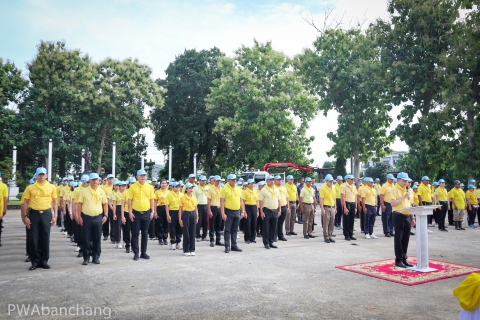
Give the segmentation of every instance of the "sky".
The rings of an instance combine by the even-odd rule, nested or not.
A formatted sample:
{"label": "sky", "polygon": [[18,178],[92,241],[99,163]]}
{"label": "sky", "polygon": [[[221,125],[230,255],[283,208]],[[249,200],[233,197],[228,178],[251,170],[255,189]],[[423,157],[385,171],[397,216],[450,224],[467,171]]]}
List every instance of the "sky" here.
{"label": "sky", "polygon": [[[151,67],[153,79],[164,78],[167,66],[186,49],[209,49],[216,46],[230,57],[242,45],[253,46],[253,39],[263,42],[272,41],[273,48],[292,57],[311,47],[317,35],[317,31],[305,22],[302,17],[312,18],[317,26],[323,26],[325,11],[333,9],[329,21],[342,18],[343,26],[347,27],[357,20],[365,21],[364,27],[378,18],[387,19],[387,0],[315,0],[279,1],[275,0],[209,1],[118,0],[114,1],[100,0],[65,1],[61,0],[0,0],[0,10],[2,14],[0,21],[0,57],[11,61],[26,74],[26,63],[33,60],[40,40],[49,41],[65,40],[68,48],[79,49],[97,63],[108,57],[118,59],[135,58]],[[336,113],[331,112],[325,117],[319,113],[310,123],[309,136],[315,136],[315,141],[311,144],[313,165],[320,166],[330,158],[325,154],[333,145],[326,134],[337,129]],[[153,143],[153,134],[149,129],[145,129],[148,144],[147,157],[162,165],[164,160],[162,151],[156,149]],[[398,140],[391,146],[393,150],[406,151],[408,146]],[[392,110],[392,129],[398,124],[396,117],[400,111],[398,107]]]}

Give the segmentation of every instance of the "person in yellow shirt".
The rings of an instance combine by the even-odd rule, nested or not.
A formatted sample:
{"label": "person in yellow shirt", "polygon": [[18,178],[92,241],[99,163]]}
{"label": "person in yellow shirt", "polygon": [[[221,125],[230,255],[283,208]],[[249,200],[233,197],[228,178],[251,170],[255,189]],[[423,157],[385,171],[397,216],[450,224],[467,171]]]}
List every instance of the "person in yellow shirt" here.
{"label": "person in yellow shirt", "polygon": [[323,233],[325,243],[336,243],[332,238],[334,226],[334,222],[336,209],[336,204],[335,191],[333,187],[333,178],[330,174],[325,177],[325,183],[320,189],[319,200],[322,217]]}
{"label": "person in yellow shirt", "polygon": [[247,179],[247,189],[243,190],[242,194],[242,198],[244,202],[246,214],[244,225],[244,239],[247,244],[256,243],[256,224],[257,220],[258,212],[257,208],[258,196],[254,188],[254,179]]}
{"label": "person in yellow shirt", "polygon": [[237,178],[235,174],[229,174],[227,177],[228,182],[222,189],[220,193],[220,209],[222,218],[225,222],[224,237],[225,253],[229,253],[231,251],[241,252],[242,250],[237,245],[237,232],[240,220],[245,216],[245,208],[244,203],[242,200],[242,191],[236,184]]}
{"label": "person in yellow shirt", "polygon": [[160,187],[155,193],[155,203],[157,215],[155,222],[156,235],[158,239],[159,245],[168,245],[167,238],[168,240],[168,222],[165,208],[166,202],[166,198],[169,192],[170,192],[167,187],[167,180],[163,179],[160,182]]}
{"label": "person in yellow shirt", "polygon": [[70,181],[68,185],[66,190],[62,193],[64,206],[63,210],[68,218],[66,221],[69,221],[70,226],[69,229],[70,242],[75,242],[76,238],[75,233],[76,226],[77,224],[75,220],[74,221],[73,204],[73,192],[75,185],[76,185],[74,181]]}
{"label": "person in yellow shirt", "polygon": [[454,188],[450,190],[449,195],[453,210],[453,219],[455,226],[455,230],[466,230],[462,226],[463,218],[466,212],[465,211],[466,205],[465,198],[465,194],[461,187],[461,182],[458,180],[454,180]]}
{"label": "person in yellow shirt", "polygon": [[285,221],[285,226],[286,236],[297,235],[294,231],[295,221],[295,216],[297,208],[297,200],[298,196],[297,191],[297,187],[294,182],[294,179],[292,175],[288,175],[286,179],[287,183],[285,184],[285,188],[287,192],[289,204],[288,202],[289,209],[286,216]]}
{"label": "person in yellow shirt", "polygon": [[84,243],[83,238],[83,228],[80,223],[81,213],[81,204],[78,203],[79,195],[81,191],[89,186],[89,175],[84,174],[86,175],[82,175],[81,180],[79,187],[75,188],[72,195],[73,201],[72,212],[73,210],[73,219],[75,222],[76,227],[74,231],[76,239],[77,247],[74,251],[78,252],[77,257],[83,257],[83,247]]}
{"label": "person in yellow shirt", "polygon": [[343,232],[345,240],[349,241],[353,240],[357,240],[353,235],[355,215],[356,210],[357,206],[357,190],[353,182],[354,176],[352,175],[345,176],[346,183],[343,184],[341,192],[341,204],[343,207]]}
{"label": "person in yellow shirt", "polygon": [[172,190],[167,195],[165,202],[165,207],[167,219],[169,223],[170,239],[171,245],[170,249],[173,250],[177,249],[180,250],[184,248],[181,243],[182,229],[179,222],[178,215],[180,199],[183,195],[180,193],[181,187],[178,182],[171,182]]}
{"label": "person in yellow shirt", "polygon": [[448,193],[446,189],[445,188],[445,180],[441,178],[438,182],[439,186],[436,189],[434,195],[437,204],[441,205],[441,209],[437,212],[436,222],[437,220],[439,230],[443,232],[449,232],[446,230],[445,223],[445,219],[447,212],[449,209]]}
{"label": "person in yellow shirt", "polygon": [[[58,214],[57,219],[57,227],[59,228],[60,232],[63,232],[62,221],[63,216],[62,212],[61,203],[58,201],[57,201],[59,206],[58,206],[57,210]],[[59,181],[58,185],[56,188],[57,195],[57,199],[60,199],[60,194],[65,185],[67,178],[65,177],[60,181]]]}
{"label": "person in yellow shirt", "polygon": [[74,181],[74,180],[73,176],[69,176],[66,178],[66,182],[60,192],[59,203],[63,214],[64,226],[64,235],[68,235],[66,236],[71,239],[73,236],[73,228],[74,230],[73,222],[71,218],[71,213],[65,205],[64,197],[66,192],[71,192],[70,189],[70,183]]}
{"label": "person in yellow shirt", "polygon": [[363,179],[364,185],[360,193],[362,204],[362,208],[365,215],[364,227],[365,239],[378,239],[378,237],[373,233],[373,229],[375,224],[376,216],[376,209],[377,203],[376,205],[377,196],[373,187],[373,179],[368,177]]}
{"label": "person in yellow shirt", "polygon": [[[208,228],[208,222],[209,216],[207,206],[207,195],[208,189],[206,176],[202,175],[199,178],[199,184],[194,187],[192,183],[193,189],[193,194],[197,200],[198,203],[197,206],[199,218],[198,222],[196,225],[197,230],[196,231],[196,241],[206,241],[207,234]],[[199,232],[202,230],[202,233]]]}
{"label": "person in yellow shirt", "polygon": [[303,234],[305,239],[314,238],[316,237],[312,235],[313,218],[314,213],[315,214],[317,202],[316,203],[315,191],[312,187],[312,179],[308,176],[304,181],[305,185],[301,189],[299,197],[299,202],[300,210],[302,214],[303,228]]}
{"label": "person in yellow shirt", "polygon": [[379,178],[376,178],[375,181],[374,188],[376,192],[377,196],[377,203],[376,214],[377,216],[381,216],[380,212],[381,208],[380,197],[380,192],[381,186],[382,188],[381,182]]}
{"label": "person in yellow shirt", "polygon": [[[156,214],[156,209],[154,201],[155,197],[154,190],[152,186],[146,182],[147,178],[147,174],[145,170],[141,169],[137,171],[137,177],[136,175],[137,182],[131,185],[128,190],[128,194],[127,196],[128,200],[129,216],[132,222],[132,238],[131,243],[134,256],[133,260],[138,262],[139,258],[148,260],[150,258],[146,251],[147,251],[148,239],[148,229],[151,221]],[[142,234],[141,239],[141,248],[139,248],[139,236],[140,230]],[[139,256],[139,249],[141,250]]]}
{"label": "person in yellow shirt", "polygon": [[[185,183],[185,194],[180,198],[179,209],[178,217],[180,225],[183,229],[183,248],[184,256],[195,256],[195,243],[196,225],[199,219],[198,204],[197,198],[193,194],[193,185],[189,183]],[[205,180],[200,181],[206,181],[206,177]]]}
{"label": "person in yellow shirt", "polygon": [[278,189],[274,187],[274,176],[270,175],[266,178],[267,184],[261,191],[258,197],[259,203],[260,215],[263,219],[262,232],[262,238],[265,249],[276,248],[278,247],[274,243],[275,234],[277,231],[276,225],[279,217],[281,216],[281,208],[280,193]]}
{"label": "person in yellow shirt", "polygon": [[[34,270],[38,267],[42,267],[45,269],[50,269],[50,265],[48,264],[49,256],[50,233],[51,227],[56,223],[57,213],[57,206],[56,189],[54,185],[50,184],[47,180],[47,172],[45,168],[41,167],[36,169],[36,182],[25,189],[24,194],[24,201],[23,205],[25,214],[22,213],[22,219],[26,227],[30,229],[30,240],[28,253],[31,261],[31,266],[29,270]],[[38,251],[40,245],[40,256]],[[26,213],[28,210],[28,216]]]}
{"label": "person in yellow shirt", "polygon": [[418,205],[419,207],[418,192],[418,186],[413,185],[412,189],[414,193],[413,202],[413,206],[417,207]]}
{"label": "person in yellow shirt", "polygon": [[282,185],[282,181],[281,176],[277,175],[274,178],[274,187],[278,190],[281,208],[281,214],[278,218],[276,228],[277,226],[277,230],[274,237],[274,241],[280,240],[283,241],[287,241],[284,235],[283,230],[284,223],[287,215],[287,211],[290,209],[288,204],[289,202],[289,197],[286,188]]}
{"label": "person in yellow shirt", "polygon": [[114,213],[113,218],[113,225],[112,232],[114,236],[114,240],[117,248],[123,249],[121,233],[122,222],[124,207],[124,202],[122,198],[122,195],[120,191],[120,181],[115,181],[113,190],[108,197],[112,208]]}
{"label": "person in yellow shirt", "polygon": [[[477,203],[479,203],[480,205],[480,182],[479,182],[475,191],[475,194],[477,198]],[[477,220],[480,227],[480,208],[477,208]]]}
{"label": "person in yellow shirt", "polygon": [[468,184],[468,189],[466,193],[466,200],[467,214],[468,214],[467,218],[468,226],[473,229],[475,229],[476,228],[474,224],[478,207],[478,202],[475,193],[475,187],[474,185],[475,181],[473,181],[473,184]]}
{"label": "person in yellow shirt", "polygon": [[[213,176],[213,185],[209,186],[207,194],[207,208],[209,216],[210,230],[209,228],[210,247],[214,247],[215,245],[224,246],[224,245],[221,241],[221,224],[222,220],[220,212],[220,195],[221,189],[220,185],[221,181],[221,177],[218,175]],[[215,236],[215,243],[214,240],[214,234]]]}
{"label": "person in yellow shirt", "polygon": [[8,199],[8,188],[6,184],[4,184],[0,179],[0,247],[2,246],[1,241],[1,236],[3,225],[3,218],[6,214],[7,213]]}
{"label": "person in yellow shirt", "polygon": [[257,233],[257,237],[262,237],[262,230],[263,220],[259,213],[260,213],[260,211],[258,197],[262,189],[265,187],[266,183],[265,181],[259,181],[257,185],[258,187],[257,191],[256,189],[257,199],[257,209],[258,207],[257,214],[257,230],[256,228]]}
{"label": "person in yellow shirt", "polygon": [[127,253],[131,253],[131,236],[132,222],[130,219],[128,209],[128,189],[127,191],[128,185],[128,181],[123,181],[119,184],[120,188],[120,192],[123,204],[122,223],[121,228],[122,226],[122,230],[123,238],[122,236],[123,243]]}
{"label": "person in yellow shirt", "polygon": [[390,192],[393,186],[393,181],[394,177],[393,174],[387,174],[387,181],[380,189],[379,199],[380,201],[380,206],[382,210],[382,218],[383,232],[386,237],[391,237],[394,235],[393,230],[393,224],[392,207],[389,201],[390,197]]}
{"label": "person in yellow shirt", "polygon": [[336,202],[336,206],[337,210],[335,215],[334,224],[334,228],[340,230],[342,229],[343,205],[342,207],[341,198],[341,191],[344,184],[343,181],[343,177],[339,175],[336,179],[336,184],[335,182],[334,187]]}
{"label": "person in yellow shirt", "polygon": [[[112,208],[108,207],[109,211],[108,213],[107,222],[103,224],[102,229],[103,235],[103,239],[104,241],[108,240],[109,235],[111,240],[113,244],[114,242],[114,236],[112,232],[113,218],[113,212]],[[112,174],[108,174],[105,178],[104,176],[103,182],[100,186],[107,196],[111,193],[113,189],[114,177]]]}
{"label": "person in yellow shirt", "polygon": [[410,202],[409,198],[410,196],[406,189],[407,182],[411,181],[407,173],[401,172],[397,176],[397,182],[390,192],[390,204],[392,205],[394,226],[394,230],[395,234],[394,239],[395,265],[401,268],[411,267],[414,266],[407,262],[407,253],[411,230],[412,226],[415,226],[415,216],[408,211],[402,209],[410,207]]}
{"label": "person in yellow shirt", "polygon": [[[433,198],[430,184],[429,183],[430,179],[426,176],[422,176],[421,183],[418,188],[419,206],[423,206],[432,205]],[[433,215],[429,215],[427,218],[428,223],[428,227],[432,227],[433,225]]]}

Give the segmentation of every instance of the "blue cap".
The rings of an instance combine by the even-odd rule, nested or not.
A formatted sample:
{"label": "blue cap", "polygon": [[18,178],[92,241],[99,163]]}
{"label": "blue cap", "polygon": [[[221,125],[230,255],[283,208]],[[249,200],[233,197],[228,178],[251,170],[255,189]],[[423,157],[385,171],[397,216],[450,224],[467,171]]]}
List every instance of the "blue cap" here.
{"label": "blue cap", "polygon": [[177,187],[181,185],[177,182],[173,182],[171,183],[172,187]]}
{"label": "blue cap", "polygon": [[179,186],[183,186],[184,184],[184,182],[182,181],[178,181]]}
{"label": "blue cap", "polygon": [[413,186],[412,188],[413,190],[418,189],[418,186]]}
{"label": "blue cap", "polygon": [[211,175],[208,180],[210,180],[214,179],[215,176]]}
{"label": "blue cap", "polygon": [[187,183],[185,185],[185,189],[192,188],[193,188],[193,184]]}
{"label": "blue cap", "polygon": [[243,186],[247,186],[248,184],[248,182],[243,182]]}
{"label": "blue cap", "polygon": [[332,178],[333,181],[333,176],[331,174],[327,174],[325,178],[329,177]]}
{"label": "blue cap", "polygon": [[472,189],[475,188],[474,185],[469,184],[468,187],[468,189]]}
{"label": "blue cap", "polygon": [[67,181],[68,179],[69,178],[65,177],[61,180],[63,181]]}
{"label": "blue cap", "polygon": [[254,180],[252,179],[248,179],[247,182],[247,184],[253,184],[254,182]]}
{"label": "blue cap", "polygon": [[429,181],[431,180],[427,177],[429,176],[423,176],[421,179],[421,181],[427,180]]}
{"label": "blue cap", "polygon": [[375,182],[379,182],[380,180],[381,179],[377,178],[376,177]]}
{"label": "blue cap", "polygon": [[47,172],[46,168],[42,167],[40,167],[36,169],[36,171],[35,175],[43,174],[47,174]]}
{"label": "blue cap", "polygon": [[265,186],[266,185],[265,181],[260,181],[258,184],[258,186]]}
{"label": "blue cap", "polygon": [[150,180],[145,181],[149,184],[151,184],[153,182]]}
{"label": "blue cap", "polygon": [[476,181],[474,179],[470,179],[469,182],[470,183],[475,184]]}
{"label": "blue cap", "polygon": [[170,182],[175,182],[176,181],[173,177],[172,179],[171,177]]}
{"label": "blue cap", "polygon": [[206,176],[202,175],[199,177],[199,181],[206,181],[207,180]]}
{"label": "blue cap", "polygon": [[266,177],[266,180],[272,180],[276,177],[272,176],[274,175],[270,175]]}
{"label": "blue cap", "polygon": [[74,177],[71,175],[69,175],[68,178],[69,181],[74,181]]}
{"label": "blue cap", "polygon": [[394,178],[393,181],[395,183],[397,183],[398,179],[397,181],[397,178]]}
{"label": "blue cap", "polygon": [[464,184],[462,183],[459,185],[462,187],[464,187]]}
{"label": "blue cap", "polygon": [[242,186],[243,185],[242,181],[237,181],[236,185],[238,186]]}
{"label": "blue cap", "polygon": [[108,174],[107,177],[107,179],[114,178],[113,174]]}
{"label": "blue cap", "polygon": [[228,180],[236,180],[237,178],[235,174],[229,174],[227,177]]}
{"label": "blue cap", "polygon": [[327,175],[324,180],[327,182],[329,181],[333,181],[334,180],[332,176],[331,175]]}
{"label": "blue cap", "polygon": [[307,177],[307,179],[306,177],[304,181],[306,182],[310,182],[313,180],[309,177]]}
{"label": "blue cap", "polygon": [[354,176],[352,175],[346,175],[345,178],[346,180],[350,179],[354,179]]}
{"label": "blue cap", "polygon": [[439,186],[439,183],[438,182],[434,182],[433,185],[435,187]]}
{"label": "blue cap", "polygon": [[[412,181],[409,177],[407,173],[403,172],[399,172],[401,173],[397,174],[397,179],[401,179],[407,181],[407,182],[411,182]],[[422,180],[424,180],[423,177]],[[427,178],[428,180],[428,177]]]}
{"label": "blue cap", "polygon": [[114,181],[113,184],[114,186],[118,186],[119,185],[119,181]]}
{"label": "blue cap", "polygon": [[277,175],[273,178],[276,180],[281,180],[281,176]]}
{"label": "blue cap", "polygon": [[440,184],[441,183],[445,183],[445,180],[443,179],[441,179],[437,182]]}
{"label": "blue cap", "polygon": [[394,177],[393,174],[387,174],[387,179],[392,179],[393,181]]}
{"label": "blue cap", "polygon": [[128,179],[128,183],[135,183],[136,181],[137,180],[133,177],[129,177]]}
{"label": "blue cap", "polygon": [[195,174],[190,174],[188,177],[189,179],[192,178],[196,178]]}
{"label": "blue cap", "polygon": [[82,174],[81,181],[84,182],[88,182],[89,180],[89,176],[85,174],[83,176]]}
{"label": "blue cap", "polygon": [[218,175],[216,175],[213,177],[214,181],[221,181],[221,177]]}
{"label": "blue cap", "polygon": [[221,178],[221,182],[225,182],[225,179],[223,178]]}
{"label": "blue cap", "polygon": [[337,176],[336,180],[343,180],[343,177],[339,175],[340,176]]}
{"label": "blue cap", "polygon": [[146,175],[147,174],[145,170],[143,169],[141,169],[137,171],[137,175]]}
{"label": "blue cap", "polygon": [[69,185],[74,188],[75,186],[76,188],[76,182],[72,181],[72,183],[71,181]]}
{"label": "blue cap", "polygon": [[237,180],[242,181],[243,181],[245,180],[241,177]]}
{"label": "blue cap", "polygon": [[100,179],[99,175],[96,173],[91,173],[89,177],[89,180]]}
{"label": "blue cap", "polygon": [[34,184],[34,180],[32,179],[30,179],[29,182],[29,184]]}
{"label": "blue cap", "polygon": [[368,177],[364,177],[363,180],[363,182],[373,182],[373,179]]}
{"label": "blue cap", "polygon": [[294,180],[293,176],[291,175],[289,175],[285,178],[288,180]]}

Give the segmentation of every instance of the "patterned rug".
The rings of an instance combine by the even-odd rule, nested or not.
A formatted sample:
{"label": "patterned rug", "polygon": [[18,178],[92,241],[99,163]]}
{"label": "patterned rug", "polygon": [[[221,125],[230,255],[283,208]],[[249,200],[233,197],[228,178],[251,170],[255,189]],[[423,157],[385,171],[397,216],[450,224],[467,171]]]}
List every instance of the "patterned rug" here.
{"label": "patterned rug", "polygon": [[[480,267],[469,266],[431,259],[429,259],[429,267],[437,269],[436,271],[425,273],[407,270],[403,268],[399,268],[395,267],[395,259],[388,259],[384,260],[340,266],[335,266],[337,268],[384,280],[398,283],[409,286],[412,286],[426,283],[445,279],[468,275],[473,272],[480,272]],[[413,265],[416,265],[416,257],[408,258],[408,262]]]}

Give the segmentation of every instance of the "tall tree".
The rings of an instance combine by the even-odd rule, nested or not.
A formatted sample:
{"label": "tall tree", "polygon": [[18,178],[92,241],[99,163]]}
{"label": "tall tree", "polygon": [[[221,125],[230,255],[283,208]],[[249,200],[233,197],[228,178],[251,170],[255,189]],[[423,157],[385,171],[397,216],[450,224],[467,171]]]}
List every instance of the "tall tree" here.
{"label": "tall tree", "polygon": [[224,134],[228,143],[227,158],[229,163],[238,169],[247,169],[251,167],[261,167],[267,162],[283,162],[288,161],[307,164],[312,162],[306,157],[312,152],[309,145],[313,138],[305,136],[309,121],[314,116],[316,108],[314,99],[310,97],[299,80],[294,73],[292,61],[282,53],[273,50],[271,43],[261,44],[254,40],[254,47],[243,46],[235,52],[234,58],[223,58],[220,63],[222,74],[221,79],[215,80],[211,93],[207,99],[207,108],[210,114],[216,118],[215,125],[215,133]]}
{"label": "tall tree", "polygon": [[220,78],[221,73],[218,67],[218,60],[224,55],[217,47],[208,50],[196,51],[195,49],[185,50],[183,54],[177,56],[174,62],[170,63],[166,71],[166,78],[157,80],[158,84],[167,90],[164,107],[153,109],[150,118],[157,148],[167,150],[170,145],[174,147],[172,156],[173,160],[172,169],[174,176],[180,177],[193,172],[194,155],[197,154],[198,163],[204,167],[208,176],[215,170],[218,157],[223,151],[225,144],[220,133],[213,133],[214,118],[207,113],[205,99],[210,92],[213,80]]}
{"label": "tall tree", "polygon": [[458,16],[458,1],[448,0],[391,0],[387,6],[391,16],[388,21],[378,20],[373,27],[379,35],[377,39],[381,49],[381,58],[386,68],[388,76],[384,81],[385,87],[394,100],[396,104],[403,104],[402,109],[398,118],[401,122],[395,130],[396,135],[409,146],[410,152],[406,160],[408,164],[416,174],[426,174],[433,176],[446,165],[445,145],[442,141],[446,135],[452,137],[451,133],[443,131],[443,123],[438,120],[437,112],[443,108],[442,93],[445,83],[445,77],[442,77],[442,60],[450,44],[454,30],[453,25]]}
{"label": "tall tree", "polygon": [[387,129],[392,121],[388,113],[391,109],[390,102],[382,91],[381,68],[378,51],[374,44],[374,35],[369,32],[365,33],[358,29],[343,30],[339,29],[320,30],[320,35],[314,43],[314,49],[307,49],[300,55],[296,57],[296,66],[301,77],[310,89],[311,93],[319,97],[318,107],[325,115],[332,110],[338,112],[338,127],[337,132],[330,132],[326,135],[334,144],[333,148],[326,153],[330,156],[334,155],[338,158],[354,158],[354,176],[358,180],[360,172],[359,167],[361,161],[365,162],[373,156],[380,157],[390,152],[389,146],[395,137],[388,134]]}

